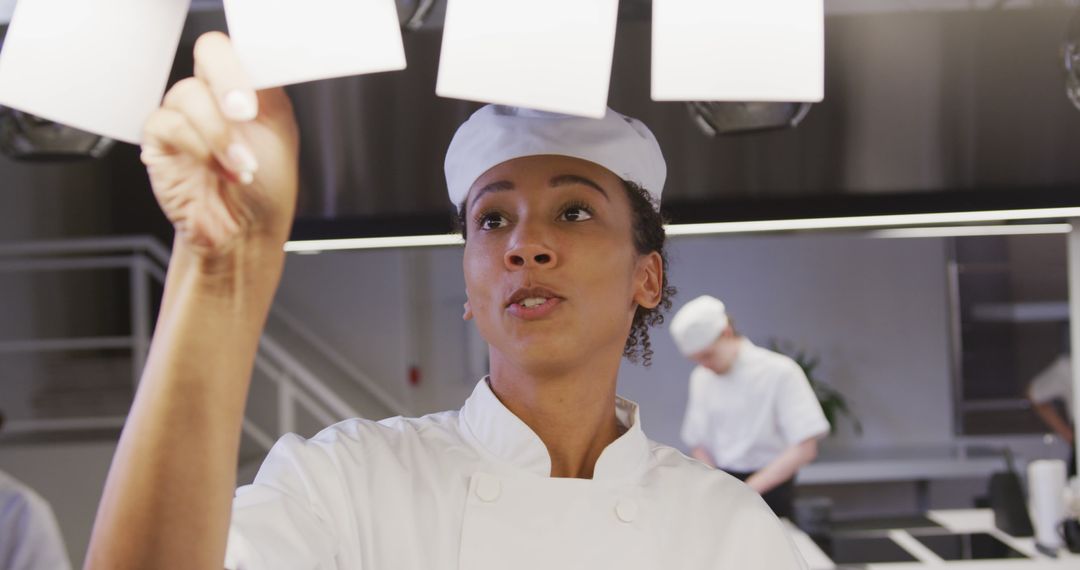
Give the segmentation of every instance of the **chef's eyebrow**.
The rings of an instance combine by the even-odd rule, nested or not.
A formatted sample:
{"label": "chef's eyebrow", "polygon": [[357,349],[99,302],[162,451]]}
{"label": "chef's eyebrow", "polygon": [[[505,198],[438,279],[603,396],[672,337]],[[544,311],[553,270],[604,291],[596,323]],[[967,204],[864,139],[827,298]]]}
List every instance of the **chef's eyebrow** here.
{"label": "chef's eyebrow", "polygon": [[[549,180],[549,187],[554,188],[571,185],[583,185],[594,189],[601,193],[605,198],[610,200],[606,192],[599,184],[588,178],[579,175],[571,174],[562,174],[556,176]],[[488,184],[477,191],[471,202],[470,207],[474,204],[484,195],[490,192],[500,192],[514,190],[516,187],[512,181],[506,180],[500,180]]]}
{"label": "chef's eyebrow", "polygon": [[592,180],[579,175],[569,174],[564,174],[553,177],[549,182],[550,187],[557,187],[569,185],[584,185],[593,188],[602,194],[605,198],[610,200],[605,190],[598,184]]}
{"label": "chef's eyebrow", "polygon": [[486,185],[480,189],[472,199],[470,206],[475,204],[484,194],[491,192],[497,192],[513,190],[515,189],[515,185],[510,180],[500,180]]}

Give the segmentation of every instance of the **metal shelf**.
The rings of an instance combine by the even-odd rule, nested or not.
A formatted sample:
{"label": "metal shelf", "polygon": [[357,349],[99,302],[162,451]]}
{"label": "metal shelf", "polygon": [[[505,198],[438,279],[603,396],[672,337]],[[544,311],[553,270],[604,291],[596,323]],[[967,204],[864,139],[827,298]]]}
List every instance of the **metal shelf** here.
{"label": "metal shelf", "polygon": [[7,353],[33,353],[82,350],[131,349],[135,348],[135,339],[130,336],[100,336],[98,337],[84,337],[4,341],[0,341],[0,354]]}
{"label": "metal shelf", "polygon": [[1069,301],[1050,301],[1045,302],[990,303],[976,304],[971,311],[971,315],[974,320],[997,322],[1067,322],[1069,318]]}

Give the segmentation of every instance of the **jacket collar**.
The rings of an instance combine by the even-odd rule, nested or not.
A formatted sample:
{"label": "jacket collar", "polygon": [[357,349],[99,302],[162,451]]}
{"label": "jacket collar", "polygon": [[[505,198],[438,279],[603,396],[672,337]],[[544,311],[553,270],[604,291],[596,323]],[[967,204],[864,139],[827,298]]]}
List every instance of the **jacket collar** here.
{"label": "jacket collar", "polygon": [[[463,428],[472,434],[482,448],[502,461],[537,476],[549,477],[551,469],[550,457],[546,447],[538,435],[513,413],[494,395],[485,376],[479,382],[461,410],[460,419]],[[642,430],[638,404],[617,396],[616,401],[616,417],[626,430],[620,437],[606,447],[598,459],[594,469],[594,480],[623,480],[639,477],[645,470],[650,451],[650,444]]]}
{"label": "jacket collar", "polygon": [[759,348],[746,337],[739,338],[739,347],[738,352],[729,370],[723,374],[718,374],[714,373],[712,375],[727,378],[733,378],[740,377],[740,374],[756,359]]}

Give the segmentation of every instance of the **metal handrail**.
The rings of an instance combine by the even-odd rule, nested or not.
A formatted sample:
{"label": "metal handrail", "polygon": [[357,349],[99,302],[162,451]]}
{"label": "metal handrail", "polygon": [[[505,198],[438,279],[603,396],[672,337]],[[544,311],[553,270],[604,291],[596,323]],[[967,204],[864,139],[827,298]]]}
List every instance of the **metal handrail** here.
{"label": "metal handrail", "polygon": [[66,256],[77,254],[95,253],[99,254],[112,251],[135,252],[144,251],[163,265],[167,265],[170,257],[167,249],[151,236],[129,236],[47,240],[0,244],[0,257],[10,257],[31,256],[35,257],[50,256]]}
{"label": "metal handrail", "polygon": [[346,373],[351,380],[360,385],[385,407],[398,415],[405,416],[412,415],[410,409],[393,396],[334,349],[329,346],[300,319],[296,317],[290,312],[280,307],[271,307],[271,315],[285,323],[291,331],[299,336],[316,350],[321,356]]}
{"label": "metal handrail", "polygon": [[[157,240],[150,236],[124,236],[83,239],[56,240],[0,245],[0,257],[47,256],[65,256],[73,254],[99,254],[110,251],[138,252],[147,254],[157,265],[150,264],[145,267],[159,282],[164,283],[164,272],[171,258],[169,251]],[[324,342],[299,319],[280,307],[271,307],[270,314],[285,323],[290,329],[307,342],[336,367],[345,372],[346,376],[372,395],[380,404],[398,415],[411,415],[410,409]]]}
{"label": "metal handrail", "polygon": [[[149,236],[128,236],[61,240],[0,244],[0,272],[13,271],[92,269],[123,267],[132,271],[132,292],[133,316],[133,334],[129,337],[107,337],[84,339],[48,339],[32,341],[12,341],[4,344],[5,351],[28,351],[93,346],[105,341],[118,346],[120,341],[134,353],[133,372],[136,383],[144,365],[150,333],[148,313],[143,311],[150,301],[143,273],[163,285],[171,254],[161,243]],[[359,412],[325,384],[278,342],[265,332],[260,338],[255,364],[279,389],[279,432],[284,433],[296,430],[294,406],[299,406],[321,422],[328,424],[341,419],[362,416]],[[373,381],[330,349],[296,318],[279,308],[271,308],[271,313],[302,338],[311,343],[319,352],[386,407],[404,415],[407,409]],[[42,429],[75,429],[98,424],[114,427],[122,424],[123,417],[109,417],[102,423],[89,418],[71,421],[37,420],[13,421],[23,431],[33,431],[36,426]],[[245,416],[242,425],[243,432],[262,448],[269,451],[276,438]]]}
{"label": "metal handrail", "polygon": [[359,417],[360,413],[330,389],[278,343],[264,334],[259,341],[259,350],[269,355],[278,363],[291,379],[309,391],[322,401],[330,410],[334,414],[342,418]]}

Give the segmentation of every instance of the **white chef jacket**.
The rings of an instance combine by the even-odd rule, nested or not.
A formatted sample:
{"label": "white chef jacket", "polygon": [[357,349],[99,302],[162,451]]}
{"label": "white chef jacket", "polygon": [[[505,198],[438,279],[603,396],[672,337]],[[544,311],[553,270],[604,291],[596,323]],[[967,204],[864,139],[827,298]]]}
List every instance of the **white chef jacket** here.
{"label": "white chef jacket", "polygon": [[70,570],[71,567],[56,519],[48,503],[34,491],[9,475],[0,470],[0,570]]}
{"label": "white chef jacket", "polygon": [[703,366],[696,367],[690,376],[689,401],[681,432],[682,441],[689,447],[704,447],[721,469],[740,472],[754,472],[764,467],[788,448],[805,440],[828,433],[830,426],[804,373],[797,363],[788,357],[757,346],[743,337],[736,360],[727,374],[718,374]]}
{"label": "white chef jacket", "polygon": [[252,485],[239,488],[235,496],[226,559],[228,569],[476,570],[679,569],[785,570],[807,568],[780,522],[756,493],[727,474],[707,468],[671,448],[649,441],[642,431],[636,404],[619,398],[616,417],[628,430],[601,453],[591,480],[550,477],[550,457],[541,439],[499,401],[483,379],[460,411],[445,412],[414,419],[396,418],[375,422],[356,419],[338,423],[309,440],[287,434],[273,447]]}
{"label": "white chef jacket", "polygon": [[1029,388],[1029,395],[1034,403],[1048,403],[1056,399],[1062,399],[1070,418],[1076,418],[1074,409],[1071,359],[1069,355],[1061,355],[1035,377],[1032,381]]}

